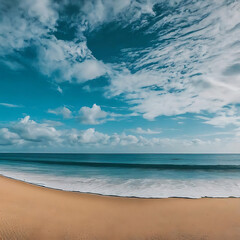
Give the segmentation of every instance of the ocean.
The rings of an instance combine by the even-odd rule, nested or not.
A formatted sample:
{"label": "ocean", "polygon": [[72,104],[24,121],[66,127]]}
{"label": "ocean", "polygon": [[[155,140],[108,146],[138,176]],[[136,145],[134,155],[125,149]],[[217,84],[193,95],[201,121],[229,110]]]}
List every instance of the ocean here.
{"label": "ocean", "polygon": [[9,153],[0,153],[0,174],[12,178],[47,187],[64,190],[109,195],[131,197],[156,198],[181,197],[191,198],[212,197],[240,197],[240,155],[236,154],[65,154]]}

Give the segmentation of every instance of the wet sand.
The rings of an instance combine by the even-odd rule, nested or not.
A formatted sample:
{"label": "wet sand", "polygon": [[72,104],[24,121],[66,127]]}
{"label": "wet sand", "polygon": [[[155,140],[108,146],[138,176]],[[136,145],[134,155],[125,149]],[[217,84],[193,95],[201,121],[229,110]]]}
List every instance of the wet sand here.
{"label": "wet sand", "polygon": [[87,240],[113,240],[118,239],[141,240],[166,240],[170,239],[189,240],[240,240],[240,199],[236,198],[219,199],[215,198],[191,199],[169,198],[171,199],[147,199],[133,198],[111,197],[55,190],[37,186],[4,177],[0,177],[0,240],[14,240],[27,239],[32,240],[39,239],[44,240],[67,239],[72,240],[76,239]]}

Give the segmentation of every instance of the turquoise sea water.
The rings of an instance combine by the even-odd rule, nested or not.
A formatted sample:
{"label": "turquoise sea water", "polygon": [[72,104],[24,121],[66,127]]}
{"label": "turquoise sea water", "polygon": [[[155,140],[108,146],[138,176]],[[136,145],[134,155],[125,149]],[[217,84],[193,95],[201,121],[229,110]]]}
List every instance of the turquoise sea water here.
{"label": "turquoise sea water", "polygon": [[0,174],[17,179],[44,186],[59,189],[74,191],[87,192],[108,195],[163,198],[170,197],[190,197],[194,198],[205,197],[230,197],[228,196],[240,197],[240,155],[234,154],[22,154],[10,154],[0,153]]}

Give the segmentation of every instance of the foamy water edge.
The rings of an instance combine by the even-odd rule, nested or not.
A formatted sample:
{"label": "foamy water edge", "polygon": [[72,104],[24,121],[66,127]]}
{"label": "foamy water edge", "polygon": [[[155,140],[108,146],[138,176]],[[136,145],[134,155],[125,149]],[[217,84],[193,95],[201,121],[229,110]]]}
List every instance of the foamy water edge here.
{"label": "foamy water edge", "polygon": [[[1,171],[2,176],[29,183],[35,185],[53,189],[74,192],[87,193],[108,196],[136,198],[191,198],[195,199],[200,198],[227,198],[231,197],[238,198],[240,197],[240,179],[198,180],[172,180],[160,179],[156,180],[152,179],[130,179],[126,181],[119,182],[119,179],[105,178],[88,178],[55,176],[46,174],[32,174],[19,172]],[[217,185],[219,189],[216,189]]]}

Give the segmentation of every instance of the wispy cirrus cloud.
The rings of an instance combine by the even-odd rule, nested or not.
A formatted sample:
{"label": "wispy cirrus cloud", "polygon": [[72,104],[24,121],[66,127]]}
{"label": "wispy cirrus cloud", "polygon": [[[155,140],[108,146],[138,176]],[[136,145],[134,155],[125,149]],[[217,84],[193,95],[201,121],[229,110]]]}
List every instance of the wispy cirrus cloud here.
{"label": "wispy cirrus cloud", "polygon": [[159,130],[154,130],[147,128],[149,129],[143,129],[140,127],[137,128],[133,130],[132,131],[137,134],[148,135],[159,134],[162,132]]}
{"label": "wispy cirrus cloud", "polygon": [[22,105],[18,105],[9,103],[0,103],[0,106],[2,106],[10,108],[19,108],[24,107]]}
{"label": "wispy cirrus cloud", "polygon": [[212,117],[204,116],[198,116],[198,118],[203,120],[205,124],[214,125],[212,126],[223,128],[230,125],[237,127],[239,127],[240,125],[240,116],[239,112],[237,108],[233,106],[226,108],[225,109],[218,112]]}
{"label": "wispy cirrus cloud", "polygon": [[230,104],[239,103],[240,99],[238,93],[240,87],[239,82],[240,75],[238,70],[239,60],[239,41],[237,36],[240,34],[240,18],[239,16],[240,4],[235,1],[227,2],[223,0],[217,2],[207,1],[178,1],[177,7],[163,8],[158,9],[156,4],[155,16],[145,23],[145,35],[153,34],[152,45],[148,47],[129,48],[122,51],[126,61],[125,65],[120,65],[119,71],[113,74],[109,88],[108,96],[122,96],[133,106],[132,109],[137,112],[142,113],[144,118],[154,120],[157,116],[164,115],[168,116],[182,114],[189,112],[194,113],[198,113],[202,111],[217,112],[225,106]]}

